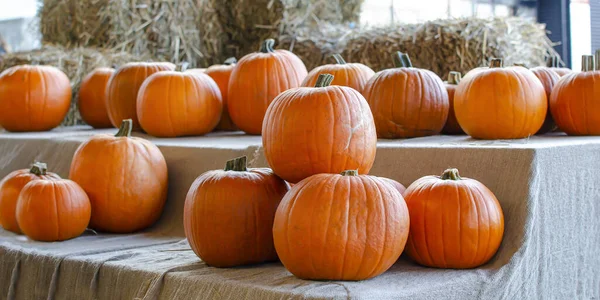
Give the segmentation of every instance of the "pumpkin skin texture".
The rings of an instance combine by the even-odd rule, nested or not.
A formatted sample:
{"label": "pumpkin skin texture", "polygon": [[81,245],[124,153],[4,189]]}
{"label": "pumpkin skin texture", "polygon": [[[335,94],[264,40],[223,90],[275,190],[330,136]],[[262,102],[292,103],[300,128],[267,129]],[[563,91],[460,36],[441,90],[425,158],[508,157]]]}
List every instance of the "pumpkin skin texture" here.
{"label": "pumpkin skin texture", "polygon": [[25,234],[32,240],[50,242],[68,240],[76,237],[82,234],[85,230],[90,220],[91,210],[91,206],[88,197],[83,189],[74,182],[66,179],[62,179],[50,180],[42,179],[29,182],[23,189],[19,197],[16,214],[19,226]]}
{"label": "pumpkin skin texture", "polygon": [[547,67],[551,69],[561,77],[574,72],[572,70],[568,68],[564,68],[560,67],[560,57],[556,56],[552,56],[547,59]]}
{"label": "pumpkin skin texture", "polygon": [[445,125],[443,129],[442,128],[442,133],[450,135],[455,135],[464,134],[464,132],[457,121],[456,116],[454,110],[454,96],[456,88],[462,77],[460,73],[451,71],[448,76],[448,80],[445,84],[446,89],[448,94],[449,104],[449,111],[447,120]]}
{"label": "pumpkin skin texture", "polygon": [[382,180],[392,185],[395,189],[399,191],[401,195],[405,195],[404,194],[406,190],[406,187],[397,181],[392,179],[383,177],[378,177]]}
{"label": "pumpkin skin texture", "polygon": [[489,261],[497,251],[502,241],[504,230],[504,216],[499,203],[493,193],[481,183],[473,179],[460,178],[456,169],[446,170],[441,177],[433,176],[427,176],[419,179],[409,186],[405,194],[406,201],[410,215],[410,233],[406,249],[407,255],[416,262],[422,265],[431,267],[460,269],[477,267]]}
{"label": "pumpkin skin texture", "polygon": [[[531,69],[531,70],[541,82],[544,88],[547,101],[549,109],[550,96],[554,86],[561,76],[556,73],[553,68],[541,67],[537,67]],[[556,125],[552,117],[551,110],[547,109],[546,117],[544,122],[541,128],[536,134],[543,134],[552,131],[556,129]]]}
{"label": "pumpkin skin texture", "polygon": [[138,92],[144,81],[151,75],[160,71],[173,71],[176,65],[169,63],[128,63],[118,69],[109,81],[106,92],[106,105],[108,114],[112,124],[115,128],[119,128],[123,120],[132,118],[134,130],[140,130],[136,107]]}
{"label": "pumpkin skin texture", "polygon": [[106,89],[111,76],[115,73],[115,70],[111,68],[97,68],[86,76],[81,83],[78,95],[78,107],[82,118],[86,123],[95,128],[111,128],[112,126],[106,107]]}
{"label": "pumpkin skin texture", "polygon": [[0,182],[0,224],[5,230],[20,234],[21,232],[16,219],[16,211],[18,198],[24,186],[31,181],[43,179],[61,179],[56,173],[47,172],[46,164],[42,163],[34,163],[30,169],[23,169],[12,172],[5,177]]}
{"label": "pumpkin skin texture", "polygon": [[223,65],[214,65],[205,70],[205,74],[209,76],[215,81],[218,86],[220,90],[223,103],[223,111],[219,122],[215,130],[234,131],[238,130],[229,115],[227,105],[228,93],[228,89],[230,77],[237,60],[233,57],[226,60]]}
{"label": "pumpkin skin texture", "polygon": [[270,103],[281,93],[289,89],[299,87],[307,72],[305,65],[296,55],[286,50],[273,50],[274,40],[269,39],[264,42],[259,52],[246,55],[237,63],[232,72],[229,83],[227,104],[230,117],[234,124],[240,129],[248,134],[260,135],[264,116]]}
{"label": "pumpkin skin texture", "polygon": [[435,73],[423,69],[413,68],[405,54],[398,54],[406,58],[408,63],[399,63],[400,59],[396,59],[396,68],[385,70],[378,73],[367,83],[363,92],[373,113],[378,136],[386,139],[419,137],[439,134],[444,126],[448,117],[449,109],[448,93],[442,81]]}
{"label": "pumpkin skin texture", "polygon": [[0,126],[8,131],[17,132],[47,131],[59,126],[67,114],[70,107],[72,91],[68,77],[57,68],[49,66],[40,66],[20,65],[8,69],[0,74]]}
{"label": "pumpkin skin texture", "polygon": [[365,99],[353,88],[338,86],[328,86],[333,78],[330,74],[321,74],[321,80],[314,89],[303,87],[286,91],[277,97],[269,107],[265,116],[262,136],[265,158],[275,173],[288,182],[296,183],[305,178],[320,173],[338,173],[347,169],[355,169],[366,174],[370,171],[375,159],[377,139],[372,114]]}
{"label": "pumpkin skin texture", "polygon": [[502,59],[493,59],[490,68],[482,68],[478,70],[469,72],[461,81],[456,90],[454,98],[454,106],[457,119],[461,127],[467,134],[476,139],[516,139],[525,138],[533,135],[541,128],[546,116],[548,106],[543,85],[537,77],[529,70],[523,67],[502,67]]}
{"label": "pumpkin skin texture", "polygon": [[90,223],[90,227],[99,231],[118,233],[131,233],[148,227],[156,222],[160,216],[166,200],[168,179],[166,162],[160,150],[153,144],[146,140],[130,136],[133,122],[129,119],[124,121],[116,136],[102,134],[94,136],[79,146],[74,155],[70,171],[70,178],[81,186],[88,195],[92,206],[92,213]]}
{"label": "pumpkin skin texture", "polygon": [[361,92],[369,79],[374,76],[375,72],[366,65],[358,63],[346,63],[344,59],[338,54],[333,54],[337,64],[330,64],[317,67],[308,73],[301,86],[306,87],[314,87],[320,74],[330,74],[334,76],[334,81],[330,84],[334,85],[347,86]]}
{"label": "pumpkin skin texture", "polygon": [[269,169],[246,169],[246,158],[242,157],[229,162],[224,170],[209,171],[198,177],[192,185],[187,195],[184,210],[184,225],[185,233],[190,245],[195,253],[210,266],[219,267],[230,267],[278,260],[273,243],[272,229],[275,212],[281,200],[289,188],[286,182],[278,177]]}
{"label": "pumpkin skin texture", "polygon": [[407,208],[402,196],[394,187],[375,176],[356,175],[356,171],[345,171],[344,175],[332,174],[319,174],[305,179],[292,188],[282,201],[277,211],[273,228],[273,235],[276,249],[281,261],[290,272],[301,279],[322,280],[362,280],[374,277],[388,270],[400,256],[406,243],[409,230],[409,217]]}
{"label": "pumpkin skin texture", "polygon": [[137,101],[137,113],[142,129],[149,134],[158,137],[171,137],[203,135],[213,130],[219,122],[223,108],[221,96],[218,86],[208,75],[200,73],[196,74],[171,71],[160,71],[147,78],[140,88]]}

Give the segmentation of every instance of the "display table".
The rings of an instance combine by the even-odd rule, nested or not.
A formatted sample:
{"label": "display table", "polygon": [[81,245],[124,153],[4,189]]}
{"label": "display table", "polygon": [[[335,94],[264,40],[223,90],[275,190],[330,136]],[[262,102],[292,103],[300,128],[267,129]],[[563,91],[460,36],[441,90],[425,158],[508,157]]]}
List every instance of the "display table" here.
{"label": "display table", "polygon": [[[266,164],[259,136],[246,136],[240,133],[218,133],[203,137],[159,139],[147,137],[159,146],[167,161],[169,170],[169,197],[161,220],[148,231],[133,235],[110,235],[87,232],[79,238],[59,243],[38,243],[0,229],[0,299],[311,299],[331,298],[342,299],[600,299],[600,137],[569,137],[558,135],[511,141],[476,141],[464,136],[441,136],[403,140],[380,140],[375,164],[371,174],[393,178],[406,185],[424,175],[439,174],[448,167],[458,167],[462,176],[476,178],[489,187],[498,197],[505,214],[505,236],[498,253],[489,263],[478,269],[466,270],[443,270],[420,267],[403,258],[387,272],[373,279],[360,282],[318,282],[297,279],[277,263],[227,269],[209,268],[191,251],[183,233],[182,214],[185,196],[193,180],[207,170],[223,168],[226,160],[247,154],[250,166],[263,168]],[[117,132],[114,130],[91,130],[85,126],[42,133],[0,133],[0,177],[13,170],[25,168],[35,160],[46,162],[51,170],[67,178],[72,156],[78,145],[92,134]]]}

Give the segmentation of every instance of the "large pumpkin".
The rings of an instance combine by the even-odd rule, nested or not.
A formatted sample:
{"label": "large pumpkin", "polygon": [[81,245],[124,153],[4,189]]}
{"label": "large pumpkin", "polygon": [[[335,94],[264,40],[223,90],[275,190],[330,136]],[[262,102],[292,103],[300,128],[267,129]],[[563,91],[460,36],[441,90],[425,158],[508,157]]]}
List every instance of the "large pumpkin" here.
{"label": "large pumpkin", "polygon": [[263,119],[270,103],[281,93],[289,89],[298,87],[307,74],[306,68],[300,59],[291,52],[284,50],[273,50],[274,40],[268,39],[263,43],[259,52],[246,55],[234,67],[229,83],[227,105],[231,119],[236,126],[248,134],[261,134]]}
{"label": "large pumpkin", "polygon": [[140,128],[138,120],[136,107],[137,97],[139,89],[145,80],[151,75],[157,72],[162,71],[174,70],[176,65],[169,63],[146,63],[141,62],[137,63],[128,63],[118,69],[109,81],[106,92],[106,105],[109,117],[113,126],[117,128],[121,125],[122,121],[126,119],[132,119],[135,130]]}
{"label": "large pumpkin", "polygon": [[303,87],[286,91],[277,97],[268,108],[263,125],[263,144],[266,160],[276,174],[289,182],[295,183],[309,176],[320,173],[338,173],[347,169],[356,169],[365,174],[371,169],[375,158],[377,139],[372,115],[367,103],[361,94],[352,88],[340,86],[329,86],[334,77],[329,74],[321,74],[316,86],[311,88]]}
{"label": "large pumpkin", "polygon": [[410,215],[410,233],[406,249],[407,254],[419,264],[431,267],[460,269],[477,267],[489,261],[497,251],[501,243],[504,230],[504,219],[502,210],[499,203],[493,193],[481,183],[473,179],[461,178],[456,169],[450,169],[445,171],[441,177],[433,176],[427,176],[419,179],[409,186],[404,195]]}
{"label": "large pumpkin", "polygon": [[18,198],[21,191],[26,184],[32,181],[42,179],[61,179],[56,173],[47,172],[47,166],[43,163],[35,162],[30,169],[23,169],[12,172],[5,177],[0,182],[0,225],[6,230],[16,233],[21,233],[16,218],[16,210]]}
{"label": "large pumpkin", "polygon": [[523,67],[518,66],[512,67],[502,67],[502,59],[493,59],[489,68],[481,68],[469,72],[461,81],[456,90],[454,98],[454,106],[457,119],[462,129],[470,136],[477,139],[513,139],[524,138],[534,135],[541,127],[544,122],[547,111],[547,101],[543,85],[533,72]]}
{"label": "large pumpkin", "polygon": [[[547,101],[549,108],[550,96],[554,86],[561,76],[556,73],[554,68],[542,67],[537,67],[531,69],[531,70],[541,82],[544,88]],[[542,127],[538,130],[537,134],[543,134],[552,131],[556,129],[556,125],[552,117],[551,110],[547,109],[546,117]]]}
{"label": "large pumpkin", "polygon": [[307,87],[314,87],[320,74],[330,74],[334,76],[334,80],[331,84],[333,85],[348,86],[360,92],[362,91],[366,83],[375,73],[372,69],[363,64],[357,63],[347,63],[340,54],[334,54],[333,57],[336,61],[336,64],[331,64],[320,66],[312,70],[303,81],[302,86]]}
{"label": "large pumpkin", "polygon": [[167,167],[164,157],[158,148],[149,141],[139,138],[131,137],[132,120],[124,120],[118,133],[114,136],[103,134],[94,136],[79,146],[74,155],[70,171],[70,178],[81,186],[88,195],[92,206],[92,212],[90,227],[100,231],[120,233],[131,233],[145,228],[156,222],[160,216],[167,197]]}
{"label": "large pumpkin", "polygon": [[194,252],[210,266],[221,267],[229,267],[277,260],[277,255],[273,243],[272,228],[276,210],[281,200],[289,189],[287,183],[278,177],[269,169],[246,169],[246,157],[241,157],[227,162],[225,169],[206,172],[196,179],[192,185],[187,195],[184,209],[184,227],[186,236]]}
{"label": "large pumpkin", "polygon": [[555,85],[550,98],[550,107],[552,115],[556,123],[561,130],[570,135],[600,135],[600,71],[594,69],[594,56],[583,56],[582,72],[569,74],[562,77]]}
{"label": "large pumpkin", "polygon": [[375,277],[390,268],[402,253],[407,240],[410,222],[407,208],[402,195],[390,184],[377,177],[365,175],[358,175],[356,171],[346,171],[341,174],[319,174],[308,178],[295,185],[283,199],[277,211],[273,228],[273,234],[276,250],[283,265],[293,274],[301,279],[322,280],[361,280]]}
{"label": "large pumpkin", "polygon": [[0,74],[0,126],[9,131],[19,132],[34,131],[46,131],[59,126],[65,117],[70,107],[72,91],[68,77],[57,68],[49,66],[39,66],[21,65],[7,69]]}
{"label": "large pumpkin", "polygon": [[112,127],[108,114],[106,106],[106,88],[111,77],[115,72],[115,70],[111,68],[97,68],[90,73],[82,80],[78,95],[78,108],[82,118],[86,123],[95,128],[108,128]]}
{"label": "large pumpkin", "polygon": [[232,131],[238,130],[237,128],[230,118],[229,113],[227,107],[228,91],[229,81],[234,67],[237,62],[237,60],[233,57],[226,59],[223,65],[215,65],[211,66],[204,71],[206,75],[210,76],[216,83],[220,89],[221,95],[223,102],[223,111],[219,122],[216,128],[217,130]]}
{"label": "large pumpkin", "polygon": [[67,240],[81,235],[85,230],[90,220],[91,208],[88,197],[83,189],[73,181],[65,179],[41,179],[32,181],[23,187],[18,200],[16,215],[19,226],[25,235],[34,240],[50,242]]}
{"label": "large pumpkin", "polygon": [[195,74],[191,73],[171,71],[161,71],[152,75],[145,80],[139,91],[137,101],[137,113],[141,127],[148,134],[159,137],[172,137],[196,135],[202,135],[212,131],[220,120],[223,107],[221,96],[218,85],[208,75],[200,73]]}
{"label": "large pumpkin", "polygon": [[448,118],[449,106],[448,94],[442,81],[437,75],[430,71],[413,67],[407,55],[399,52],[394,56],[396,68],[385,70],[376,74],[366,85],[363,93],[373,113],[378,136],[382,138],[406,138],[433,135],[440,133]]}
{"label": "large pumpkin", "polygon": [[457,120],[454,110],[454,96],[456,88],[460,81],[462,77],[460,72],[451,71],[448,75],[448,80],[445,84],[449,99],[449,112],[447,120],[445,125],[443,129],[442,128],[442,133],[451,135],[464,134],[464,133]]}

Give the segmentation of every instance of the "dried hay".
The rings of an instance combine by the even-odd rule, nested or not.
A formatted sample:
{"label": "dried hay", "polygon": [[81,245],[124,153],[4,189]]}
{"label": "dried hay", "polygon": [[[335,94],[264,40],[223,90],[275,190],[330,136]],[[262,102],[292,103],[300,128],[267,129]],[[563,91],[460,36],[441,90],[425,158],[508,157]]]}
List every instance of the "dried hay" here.
{"label": "dried hay", "polygon": [[139,57],[123,52],[117,52],[105,50],[99,50],[91,48],[79,48],[69,49],[57,46],[46,46],[41,49],[25,52],[10,53],[3,56],[0,62],[0,72],[6,69],[14,66],[26,64],[49,65],[57,67],[63,71],[69,77],[73,91],[73,96],[70,110],[62,124],[64,126],[70,126],[80,124],[84,124],[77,108],[77,95],[81,80],[90,72],[96,68],[101,67],[110,67],[119,66],[128,62],[135,61],[143,61],[150,60],[150,57]]}

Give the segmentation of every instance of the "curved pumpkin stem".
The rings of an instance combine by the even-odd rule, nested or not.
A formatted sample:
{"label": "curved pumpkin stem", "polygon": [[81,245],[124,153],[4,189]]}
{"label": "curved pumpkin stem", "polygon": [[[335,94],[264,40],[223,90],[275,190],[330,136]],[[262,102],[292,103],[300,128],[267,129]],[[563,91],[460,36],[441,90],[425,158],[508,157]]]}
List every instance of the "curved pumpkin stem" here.
{"label": "curved pumpkin stem", "polygon": [[402,67],[407,68],[413,67],[412,63],[408,55],[408,54],[397,51],[393,56],[394,65],[397,69]]}
{"label": "curved pumpkin stem", "polygon": [[500,58],[492,58],[490,62],[490,64],[489,68],[502,68],[503,66],[503,60]]}
{"label": "curved pumpkin stem", "polygon": [[346,64],[346,62],[342,56],[339,54],[337,53],[332,55],[333,57],[336,61],[336,63],[341,65]]}
{"label": "curved pumpkin stem", "polygon": [[121,126],[118,131],[115,135],[115,137],[129,137],[131,136],[132,128],[133,128],[132,119],[125,119],[124,121],[123,119]]}
{"label": "curved pumpkin stem", "polygon": [[408,68],[412,68],[413,67],[412,63],[408,54],[404,53],[402,55],[402,59],[404,63],[404,67]]}
{"label": "curved pumpkin stem", "polygon": [[448,75],[448,84],[454,85],[458,85],[462,78],[462,76],[460,72],[452,71],[450,71]]}
{"label": "curved pumpkin stem", "polygon": [[260,52],[265,53],[270,53],[274,52],[274,48],[273,48],[275,43],[274,39],[267,39],[261,44],[260,51]]}
{"label": "curved pumpkin stem", "polygon": [[31,166],[30,171],[30,173],[34,174],[37,176],[42,176],[47,174],[47,164],[45,163],[40,162],[36,162]]}
{"label": "curved pumpkin stem", "polygon": [[454,168],[450,169],[448,169],[444,171],[445,172],[441,175],[440,179],[445,180],[461,180],[462,178],[460,177],[458,169]]}
{"label": "curved pumpkin stem", "polygon": [[242,172],[247,171],[247,158],[246,156],[242,156],[228,161],[226,162],[225,171],[237,171]]}
{"label": "curved pumpkin stem", "polygon": [[346,170],[339,173],[343,176],[358,176],[358,170]]}
{"label": "curved pumpkin stem", "polygon": [[224,65],[232,65],[237,63],[237,59],[234,57],[230,57],[228,58],[224,61]]}
{"label": "curved pumpkin stem", "polygon": [[548,58],[546,62],[547,63],[547,67],[556,68],[560,67],[559,66],[559,62],[560,60],[558,56],[554,55],[553,55],[549,57]]}
{"label": "curved pumpkin stem", "polygon": [[594,56],[590,55],[583,55],[582,58],[582,72],[593,71],[595,70],[595,61]]}
{"label": "curved pumpkin stem", "polygon": [[326,74],[320,74],[317,79],[315,86],[317,88],[322,87],[326,87],[330,86],[334,78],[334,76],[330,74],[324,73]]}

